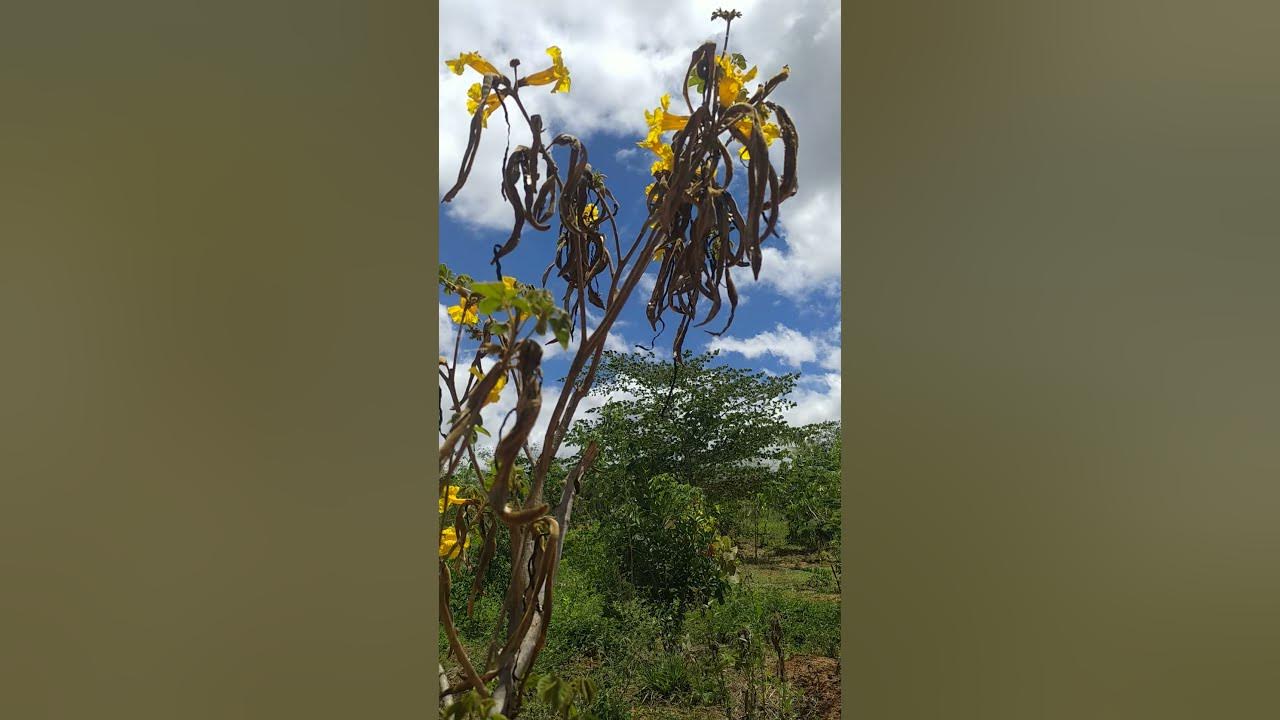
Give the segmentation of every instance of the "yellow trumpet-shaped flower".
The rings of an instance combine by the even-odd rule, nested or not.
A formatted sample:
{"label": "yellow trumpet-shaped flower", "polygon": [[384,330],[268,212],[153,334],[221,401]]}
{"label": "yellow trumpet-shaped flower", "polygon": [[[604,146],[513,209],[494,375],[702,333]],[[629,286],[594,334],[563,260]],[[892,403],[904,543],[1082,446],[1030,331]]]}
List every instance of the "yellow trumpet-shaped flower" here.
{"label": "yellow trumpet-shaped flower", "polygon": [[547,48],[546,52],[552,58],[553,66],[532,74],[523,79],[524,84],[536,86],[555,83],[551,91],[553,93],[562,92],[569,93],[571,84],[569,71],[563,62],[561,51],[556,45]]}
{"label": "yellow trumpet-shaped flower", "polygon": [[[487,118],[501,105],[501,101],[498,91],[492,89],[485,101],[485,108],[482,120],[482,126],[487,128]],[[482,95],[482,87],[480,83],[475,83],[468,90],[467,112],[473,116],[480,104],[480,99]]]}
{"label": "yellow trumpet-shaped flower", "polygon": [[660,134],[667,131],[678,131],[683,129],[689,120],[689,116],[672,114],[669,112],[670,96],[667,92],[660,97],[660,105],[652,111],[645,110],[644,114],[650,133],[656,131]]}
{"label": "yellow trumpet-shaped flower", "polygon": [[745,85],[756,77],[758,69],[755,65],[745,73],[737,68],[730,57],[721,56],[717,58],[717,64],[720,69],[720,76],[718,82],[718,93],[721,104],[726,106],[745,99]]}
{"label": "yellow trumpet-shaped flower", "polygon": [[518,282],[514,277],[505,276],[501,279],[507,289],[512,290],[516,290]]}
{"label": "yellow trumpet-shaped flower", "polygon": [[[781,129],[777,124],[770,122],[765,122],[760,128],[767,146],[771,146],[781,135]],[[750,137],[751,129],[751,122],[749,120],[737,123],[737,127],[745,136]],[[742,147],[739,152],[740,156],[744,161],[748,161],[750,157],[746,147]]]}
{"label": "yellow trumpet-shaped flower", "polygon": [[672,171],[674,161],[674,152],[671,145],[662,141],[660,131],[651,130],[645,140],[637,144],[637,146],[649,150],[658,156],[658,160],[651,165],[651,174],[657,174],[660,170]]}
{"label": "yellow trumpet-shaped flower", "polygon": [[602,214],[599,208],[593,203],[589,203],[583,208],[581,222],[587,225],[594,225],[598,223]]}
{"label": "yellow trumpet-shaped flower", "polygon": [[651,166],[651,174],[655,175],[660,171],[672,172],[674,165],[674,153],[671,144],[663,144],[655,151],[659,157]]}
{"label": "yellow trumpet-shaped flower", "polygon": [[478,321],[478,317],[474,305],[468,304],[467,298],[460,296],[459,304],[448,308],[447,312],[451,320],[455,323],[466,325],[475,325]]}
{"label": "yellow trumpet-shaped flower", "polygon": [[[500,398],[501,392],[505,386],[506,382],[506,375],[504,374],[499,376],[490,392],[485,400],[485,405],[497,402]],[[470,368],[470,373],[478,379],[483,379],[484,373],[474,366]]]}
{"label": "yellow trumpet-shaped flower", "polygon": [[443,513],[447,505],[460,505],[465,504],[466,500],[459,496],[460,487],[449,484],[446,488],[446,497],[439,498],[439,512]]}
{"label": "yellow trumpet-shaped flower", "polygon": [[462,52],[456,60],[446,60],[445,63],[454,74],[458,75],[462,75],[466,67],[469,67],[484,75],[502,75],[497,69],[477,52]]}
{"label": "yellow trumpet-shaped flower", "polygon": [[460,548],[459,546],[456,531],[454,527],[444,527],[441,532],[439,550],[439,556],[446,559],[454,557],[460,557],[463,551],[470,547],[471,538],[469,533]]}

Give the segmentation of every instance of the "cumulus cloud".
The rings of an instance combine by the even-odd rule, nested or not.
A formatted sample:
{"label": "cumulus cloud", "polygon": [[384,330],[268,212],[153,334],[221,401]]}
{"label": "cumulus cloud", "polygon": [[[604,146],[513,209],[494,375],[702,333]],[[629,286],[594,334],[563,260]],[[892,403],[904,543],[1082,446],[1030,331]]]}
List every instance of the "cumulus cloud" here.
{"label": "cumulus cloud", "polygon": [[454,336],[456,329],[453,325],[447,313],[447,308],[443,303],[439,303],[438,324],[438,342],[440,354],[448,357],[452,353]]}
{"label": "cumulus cloud", "polygon": [[763,260],[760,280],[786,295],[794,298],[816,294],[836,297],[839,292],[841,247],[840,239],[841,225],[838,181],[834,189],[822,189],[799,195],[789,204],[783,206],[781,223],[786,247],[767,243],[762,249]]}
{"label": "cumulus cloud", "polygon": [[778,322],[773,330],[765,331],[748,338],[724,337],[713,338],[708,344],[708,349],[740,354],[749,359],[755,359],[766,355],[775,357],[787,365],[797,368],[810,363],[818,364],[825,369],[839,370],[839,328],[835,328],[829,333],[810,336]]}
{"label": "cumulus cloud", "polygon": [[821,375],[802,377],[797,387],[788,397],[797,405],[784,413],[785,420],[794,427],[814,423],[840,419],[841,391],[841,376],[835,372]]}

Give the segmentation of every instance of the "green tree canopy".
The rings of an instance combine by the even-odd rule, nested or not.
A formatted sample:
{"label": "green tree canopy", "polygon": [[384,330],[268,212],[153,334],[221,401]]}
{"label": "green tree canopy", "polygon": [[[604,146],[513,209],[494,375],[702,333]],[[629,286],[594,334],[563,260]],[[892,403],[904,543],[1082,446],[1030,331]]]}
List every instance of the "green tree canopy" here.
{"label": "green tree canopy", "polygon": [[629,478],[643,482],[659,474],[670,474],[679,482],[702,489],[712,503],[753,493],[794,436],[782,413],[795,404],[785,398],[794,387],[798,374],[776,375],[713,364],[717,353],[685,353],[681,364],[657,360],[652,354],[610,353],[603,363],[592,394],[600,395],[619,394],[626,398],[612,400],[580,421],[571,434],[573,443],[583,447],[590,438],[598,441],[603,449],[589,485],[610,496]]}

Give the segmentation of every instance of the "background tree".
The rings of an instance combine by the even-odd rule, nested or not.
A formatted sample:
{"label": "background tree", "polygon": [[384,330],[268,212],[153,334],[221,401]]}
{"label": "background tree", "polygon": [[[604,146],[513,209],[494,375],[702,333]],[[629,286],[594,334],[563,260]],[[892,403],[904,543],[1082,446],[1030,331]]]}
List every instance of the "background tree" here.
{"label": "background tree", "polygon": [[717,352],[695,355],[685,351],[681,364],[657,360],[653,354],[607,354],[593,392],[597,395],[621,395],[582,419],[570,434],[575,444],[584,446],[593,439],[611,451],[597,461],[588,493],[587,513],[601,513],[605,507],[594,498],[633,497],[636,489],[658,474],[668,473],[680,483],[701,489],[709,503],[721,506],[720,520],[729,521],[727,506],[759,490],[793,438],[794,431],[785,421],[784,412],[795,405],[787,398],[799,374],[776,375],[715,364]]}
{"label": "background tree", "polygon": [[597,539],[621,560],[600,581],[619,595],[634,592],[654,606],[669,626],[676,627],[688,609],[719,597],[736,579],[736,547],[727,535],[739,530],[742,499],[761,495],[793,435],[782,414],[793,404],[785,398],[794,387],[796,375],[771,376],[766,373],[714,364],[716,353],[685,353],[680,364],[658,360],[651,354],[609,353],[605,358],[593,393],[616,397],[582,419],[570,433],[570,441],[584,447],[592,443],[610,450],[598,458],[583,497],[582,519],[593,524]]}

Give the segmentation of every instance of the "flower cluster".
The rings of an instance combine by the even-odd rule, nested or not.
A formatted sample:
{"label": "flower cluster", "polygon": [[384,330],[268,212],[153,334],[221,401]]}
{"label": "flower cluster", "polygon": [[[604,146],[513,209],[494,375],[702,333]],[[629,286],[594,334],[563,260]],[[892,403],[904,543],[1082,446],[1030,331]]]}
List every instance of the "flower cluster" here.
{"label": "flower cluster", "polygon": [[[491,63],[484,58],[477,52],[463,52],[455,59],[445,61],[446,66],[456,75],[463,75],[467,67],[483,75],[488,86],[488,93],[482,83],[475,83],[470,86],[467,93],[467,113],[473,116],[483,103],[482,125],[487,128],[487,119],[501,104],[506,91],[496,86],[494,81],[500,78],[505,80],[505,76]],[[552,66],[534,73],[520,80],[519,86],[537,86],[553,84],[552,93],[568,93],[571,86],[570,73],[563,61],[562,53],[559,47],[551,46],[545,50],[551,58]]]}
{"label": "flower cluster", "polygon": [[[660,171],[670,172],[673,168],[674,154],[671,144],[663,140],[663,133],[683,130],[690,116],[673,114],[669,111],[670,95],[664,92],[659,101],[659,107],[644,112],[648,132],[646,138],[637,145],[654,153],[657,157],[651,168],[651,174],[657,176]],[[746,70],[746,59],[740,54],[729,55],[721,54],[716,60],[715,65],[717,96],[721,107],[727,108],[735,104],[748,102],[747,84],[756,78],[758,71],[757,65]],[[768,110],[762,107],[753,108],[761,123],[761,131],[768,147],[781,137],[781,128],[775,123],[770,121]],[[751,136],[752,119],[748,117],[734,124],[735,129],[745,137]],[[738,152],[743,161],[751,159],[747,150],[744,146]],[[695,76],[691,82],[701,86],[705,81]],[[650,184],[646,189],[646,196],[650,193],[655,184]]]}

